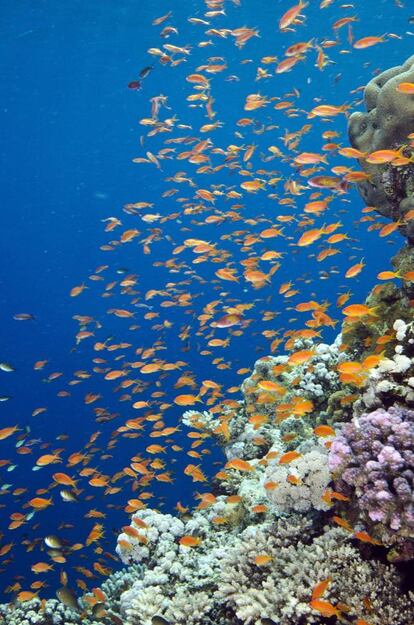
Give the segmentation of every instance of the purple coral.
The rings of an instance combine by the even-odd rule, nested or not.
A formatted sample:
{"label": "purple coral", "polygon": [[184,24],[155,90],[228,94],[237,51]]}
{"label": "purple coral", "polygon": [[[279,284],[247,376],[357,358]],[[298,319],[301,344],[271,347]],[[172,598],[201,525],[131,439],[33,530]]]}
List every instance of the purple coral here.
{"label": "purple coral", "polygon": [[393,559],[406,560],[414,557],[414,412],[398,407],[393,407],[387,410],[380,409],[371,413],[365,414],[344,426],[341,433],[332,443],[329,459],[329,467],[334,477],[337,488],[351,497],[352,504],[359,518],[384,545],[393,548],[389,555]]}

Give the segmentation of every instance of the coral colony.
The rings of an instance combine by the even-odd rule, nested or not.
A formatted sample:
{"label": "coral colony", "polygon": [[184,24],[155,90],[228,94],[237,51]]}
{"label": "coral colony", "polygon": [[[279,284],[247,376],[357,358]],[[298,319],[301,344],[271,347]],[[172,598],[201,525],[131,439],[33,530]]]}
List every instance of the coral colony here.
{"label": "coral colony", "polygon": [[[0,621],[12,625],[81,623],[115,625],[304,625],[340,622],[350,625],[414,625],[414,595],[408,591],[404,571],[414,556],[414,327],[412,308],[413,282],[405,281],[403,288],[388,284],[372,291],[365,304],[376,309],[374,318],[348,316],[340,335],[332,345],[317,344],[306,338],[291,339],[291,355],[261,358],[242,387],[243,398],[220,419],[208,411],[188,410],[183,416],[182,423],[201,433],[212,433],[223,447],[226,463],[193,513],[174,516],[149,508],[137,510],[119,536],[116,550],[126,569],[109,577],[97,593],[78,599],[66,597],[41,604],[39,599],[0,607]],[[362,151],[400,147],[414,127],[413,102],[395,91],[397,83],[414,77],[412,57],[403,66],[387,70],[370,82],[365,91],[366,113],[355,113],[350,117],[349,129],[352,145]],[[382,214],[397,222],[412,205],[414,177],[410,167],[403,170],[405,178],[395,183],[400,170],[385,164],[362,163],[375,177],[360,184],[362,196]],[[408,244],[394,259],[396,269],[406,273],[414,264],[413,232],[403,228]],[[381,355],[367,348],[378,336],[388,336]],[[193,480],[200,478],[194,465]]]}

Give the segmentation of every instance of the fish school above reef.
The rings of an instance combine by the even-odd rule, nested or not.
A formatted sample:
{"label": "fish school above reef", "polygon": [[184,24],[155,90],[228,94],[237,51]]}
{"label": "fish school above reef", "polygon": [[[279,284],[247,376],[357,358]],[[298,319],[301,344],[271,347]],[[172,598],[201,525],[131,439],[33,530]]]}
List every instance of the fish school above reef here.
{"label": "fish school above reef", "polygon": [[[379,233],[382,238],[398,229],[405,239],[403,248],[392,258],[393,270],[382,271],[364,303],[349,304],[345,296],[341,301],[344,320],[332,344],[321,342],[318,329],[332,321],[324,306],[313,300],[297,305],[296,312],[311,312],[312,318],[305,330],[289,332],[282,355],[261,356],[241,386],[238,400],[231,397],[216,405],[203,401],[203,395],[180,394],[174,404],[185,409],[180,422],[165,428],[167,437],[179,427],[188,428],[194,440],[215,439],[226,459],[192,511],[179,506],[176,516],[144,504],[138,493],[126,503],[129,516],[116,541],[116,553],[125,567],[79,598],[70,588],[65,577],[56,599],[42,599],[29,591],[19,592],[17,600],[0,606],[0,623],[11,625],[326,625],[337,622],[346,625],[414,625],[414,593],[411,589],[414,561],[414,173],[412,158],[414,131],[414,56],[405,62],[376,75],[364,89],[365,112],[352,112],[348,121],[350,146],[338,150],[344,157],[357,159],[362,169],[345,173],[337,169],[334,176],[317,175],[310,187],[343,194],[347,183],[355,183],[371,214],[375,211],[389,220]],[[202,101],[212,121],[210,82],[200,69],[187,80],[199,87],[192,101]],[[301,2],[285,12],[278,23],[281,32],[301,25],[306,4]],[[152,54],[166,65],[190,53],[189,49],[168,44]],[[263,274],[254,263],[245,265],[245,280],[260,289],[280,267]],[[158,116],[166,98],[153,99],[149,127],[167,133],[176,121],[160,122]],[[230,306],[214,325],[219,328],[240,327],[244,310]],[[275,73],[284,73],[300,62],[307,48],[304,44],[275,65]],[[151,475],[147,463],[136,457],[128,471],[145,486]],[[303,231],[297,245],[305,247],[331,232],[324,226]],[[183,471],[197,487],[207,481],[196,457]],[[233,37],[240,48],[257,33],[245,27],[215,36]],[[207,140],[181,158],[199,165],[208,161],[200,156],[213,145]],[[302,168],[322,162],[325,156],[304,152],[294,155],[295,165]],[[329,118],[344,111],[339,107],[320,104],[313,109],[312,116]],[[265,182],[247,177],[239,186],[246,194],[261,190]],[[220,280],[237,281],[235,266],[226,265],[215,272]],[[251,111],[269,103],[258,93],[247,98],[245,110]],[[352,44],[356,50],[382,43],[383,37],[364,37]],[[148,65],[128,87],[138,91],[153,68]],[[208,256],[211,251],[208,243],[194,239],[186,246]],[[315,195],[306,213],[322,213],[327,206]],[[214,191],[197,188],[197,198],[214,204]],[[212,18],[223,9],[223,2],[210,0],[206,3]],[[138,231],[129,228],[121,235],[121,244],[138,237]],[[92,543],[101,539],[102,525],[98,522],[88,540]],[[160,168],[160,158],[148,151],[143,161]],[[123,368],[106,372],[107,381],[124,377]],[[363,261],[349,268],[347,279],[360,273]],[[92,486],[107,485],[101,476],[91,473]],[[32,509],[46,507],[41,497],[31,500]],[[323,68],[327,60],[319,46],[317,63]],[[225,155],[230,160],[236,159],[240,150],[236,146]],[[255,148],[242,157],[246,168]],[[160,26],[170,18],[170,13],[154,21]],[[173,26],[164,26],[165,36],[173,35]],[[76,298],[85,288],[73,288],[71,295]],[[336,30],[355,21],[345,18]],[[148,453],[163,453],[155,444]],[[142,364],[148,374],[154,364]],[[263,237],[280,236],[274,232]]]}

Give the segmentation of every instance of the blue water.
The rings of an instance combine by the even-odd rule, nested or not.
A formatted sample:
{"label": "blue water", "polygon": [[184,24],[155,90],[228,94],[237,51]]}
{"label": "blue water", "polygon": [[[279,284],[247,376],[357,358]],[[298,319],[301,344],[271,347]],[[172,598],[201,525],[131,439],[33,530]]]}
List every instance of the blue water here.
{"label": "blue water", "polygon": [[[2,544],[18,543],[2,560],[3,588],[22,575],[24,589],[33,581],[30,565],[46,559],[41,540],[48,534],[59,534],[72,544],[84,541],[95,520],[83,517],[93,507],[106,513],[104,549],[113,554],[117,532],[128,520],[123,508],[132,495],[129,485],[109,499],[83,481],[79,504],[63,503],[53,488],[54,505],[14,533],[7,529],[10,513],[18,512],[37,489],[49,485],[53,471],[66,471],[63,465],[52,465],[39,471],[31,470],[38,455],[64,447],[66,456],[81,449],[94,431],[101,431],[92,465],[109,476],[128,465],[131,457],[161,439],[119,439],[108,460],[100,460],[112,432],[127,419],[138,415],[114,391],[116,384],[93,372],[93,341],[114,337],[113,342],[131,341],[133,347],[122,352],[128,361],[139,360],[133,349],[150,347],[158,337],[164,342],[159,357],[171,362],[183,359],[199,383],[208,378],[223,384],[223,393],[243,380],[233,372],[241,367],[251,367],[256,358],[269,352],[269,341],[260,333],[265,329],[302,327],[291,307],[310,298],[333,301],[329,313],[336,318],[333,295],[353,287],[353,302],[361,302],[401,242],[398,233],[385,240],[356,222],[364,203],[353,189],[345,196],[347,203],[335,200],[326,216],[327,222],[341,221],[354,242],[324,263],[312,263],[284,238],[277,239],[275,248],[287,254],[274,284],[258,292],[244,284],[222,283],[218,291],[213,285],[215,264],[191,265],[202,281],[192,278],[188,287],[194,296],[191,307],[160,309],[158,297],[148,303],[173,325],[157,334],[141,317],[147,310],[138,308],[135,321],[119,319],[107,313],[108,308],[131,308],[116,288],[112,297],[102,298],[102,284],[123,278],[118,269],[139,275],[140,298],[150,288],[164,289],[166,282],[178,282],[186,277],[153,267],[154,261],[170,258],[173,245],[165,238],[154,243],[148,256],[134,242],[109,253],[99,248],[121,232],[105,234],[103,219],[114,215],[123,221],[122,230],[135,227],[148,232],[148,226],[121,211],[125,204],[143,201],[155,203],[147,212],[167,214],[181,209],[175,197],[193,198],[194,190],[186,185],[165,184],[165,178],[184,170],[203,188],[213,184],[239,185],[242,180],[228,169],[203,179],[187,161],[162,161],[162,173],[154,165],[138,165],[131,160],[163,146],[164,135],[138,142],[147,129],[138,120],[150,116],[150,97],[168,95],[169,113],[194,129],[171,132],[171,136],[199,136],[198,127],[209,120],[200,111],[189,108],[186,99],[192,88],[184,78],[209,56],[225,56],[230,69],[213,78],[216,118],[225,124],[210,136],[217,145],[258,143],[281,145],[280,136],[305,124],[304,117],[290,119],[269,107],[253,114],[264,123],[275,123],[281,127],[264,135],[247,133],[243,139],[234,136],[236,120],[247,115],[241,106],[249,92],[279,97],[295,88],[301,92],[298,108],[308,110],[320,103],[360,105],[361,92],[350,93],[368,82],[373,73],[404,61],[412,52],[409,3],[401,8],[389,0],[354,2],[355,9],[344,9],[336,2],[321,12],[318,1],[306,8],[307,21],[293,33],[279,33],[276,23],[290,3],[243,0],[241,8],[227,2],[227,15],[212,21],[212,27],[231,28],[247,25],[261,30],[241,51],[218,38],[208,49],[193,47],[189,61],[174,68],[163,67],[146,51],[167,42],[184,46],[200,39],[200,28],[187,22],[189,16],[203,17],[203,1],[150,4],[130,0],[13,2],[4,0],[1,9],[1,167],[0,360],[12,363],[15,373],[0,372],[0,393],[12,398],[0,405],[0,428],[16,424],[32,438],[51,445],[44,452],[37,441],[31,455],[16,455],[15,436],[1,442],[0,458],[18,465],[14,470],[0,469],[2,482],[14,485],[0,497]],[[340,31],[342,45],[324,50],[334,62],[321,71],[314,67],[315,51],[291,72],[255,83],[256,69],[264,55],[282,56],[287,46],[299,41],[333,39],[332,23],[344,15],[359,15],[353,27],[355,38],[392,32],[400,37],[365,50],[340,55],[339,49],[347,49],[345,28]],[[247,313],[249,328],[218,353],[231,368],[218,371],[209,358],[198,354],[206,346],[195,319],[205,304],[219,298],[222,290],[242,302],[270,298]],[[153,482],[148,489],[155,494],[150,504],[171,511],[178,500],[189,505],[196,486],[182,472],[191,457],[169,451],[164,459],[175,480],[172,485]],[[166,222],[161,227],[178,245],[184,237],[195,237],[222,245],[219,235],[248,227],[242,222],[200,227],[186,217]],[[240,199],[251,217],[260,212],[271,218],[290,211],[259,195]],[[91,315],[103,325],[94,338],[76,344],[74,315]],[[78,575],[72,567],[97,560],[90,548],[74,555],[47,578],[52,592],[61,568],[67,569],[72,582]],[[333,128],[342,134],[338,141],[346,146],[346,118],[342,115],[330,124],[313,121],[317,134]],[[213,443],[207,443],[211,453],[202,460],[203,471],[212,476],[222,455]],[[342,277],[347,268],[364,257],[367,268],[350,286]],[[286,301],[277,292],[279,284],[292,279],[302,294]],[[155,63],[140,92],[126,88],[143,67]],[[93,408],[98,405],[120,415],[107,423],[95,424]],[[168,403],[178,392],[171,387],[178,374],[159,380]],[[179,29],[179,36],[161,41],[157,33],[167,23]],[[99,265],[108,264],[104,283],[87,280]],[[90,372],[92,377],[78,385],[67,385],[77,370]],[[172,9],[175,16],[161,27],[152,27],[152,20]],[[176,425],[182,410],[174,406],[167,411],[166,425]],[[275,321],[265,324],[256,309],[278,311]],[[176,338],[181,326],[192,324],[188,345]],[[311,133],[301,142],[301,150],[315,151],[315,135]],[[88,391],[103,395],[99,402],[86,407],[83,398]],[[89,288],[77,298],[69,298],[70,289],[85,282]],[[262,166],[289,174],[290,168],[276,160]],[[17,322],[12,315],[23,312],[32,313],[34,321]],[[318,280],[318,270],[339,269],[326,281]],[[190,447],[185,431],[174,436],[174,442]],[[160,198],[171,185],[179,188],[178,196]],[[43,371],[32,371],[35,360],[50,361]],[[30,489],[18,498],[9,491],[22,486]],[[45,381],[53,371],[64,375],[51,382]],[[39,542],[29,553],[22,541]],[[47,411],[33,418],[32,411],[44,405]],[[70,390],[71,397],[56,397],[60,390]],[[239,81],[225,82],[228,74],[237,74]],[[331,341],[337,331],[327,330],[324,337]],[[126,330],[133,322],[142,326],[134,332]],[[70,435],[67,441],[55,440],[61,433]],[[296,281],[307,272],[311,282]],[[329,165],[350,163],[332,159]],[[229,210],[232,202],[227,201],[222,210]],[[215,336],[226,338],[224,329]],[[73,525],[59,530],[60,523]],[[138,369],[130,375],[139,379]]]}

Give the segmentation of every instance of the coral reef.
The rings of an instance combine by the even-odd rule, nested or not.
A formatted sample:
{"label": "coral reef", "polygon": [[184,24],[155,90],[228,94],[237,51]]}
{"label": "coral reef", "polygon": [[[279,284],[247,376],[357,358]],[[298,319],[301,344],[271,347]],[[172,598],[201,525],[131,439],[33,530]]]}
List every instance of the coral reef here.
{"label": "coral reef", "polygon": [[[135,582],[121,597],[121,613],[125,625],[151,625],[155,622],[203,624],[209,625],[238,623],[242,624],[259,623],[268,618],[281,625],[298,625],[306,615],[307,623],[325,623],[324,619],[310,604],[313,589],[319,581],[331,579],[325,598],[331,602],[349,605],[349,617],[363,617],[367,611],[367,604],[371,605],[370,623],[376,625],[410,625],[414,616],[414,605],[409,598],[402,595],[396,599],[401,581],[396,571],[375,561],[365,562],[356,547],[352,545],[349,534],[341,529],[324,528],[305,515],[292,515],[250,524],[243,530],[205,531],[203,541],[196,549],[180,546],[175,558],[170,560],[166,553],[149,559],[143,577]],[[192,528],[205,528],[205,511],[196,513],[192,521]],[[217,511],[209,510],[209,516]]]}
{"label": "coral reef", "polygon": [[[343,351],[341,334],[332,345],[316,345],[308,339],[289,342],[290,355],[258,359],[251,376],[242,383],[242,400],[220,405],[220,411],[186,411],[182,422],[203,435],[214,435],[224,450],[225,465],[212,483],[212,492],[199,494],[200,502],[191,515],[173,516],[150,508],[137,511],[118,537],[117,554],[128,568],[109,577],[101,588],[106,598],[103,603],[90,593],[79,600],[81,612],[72,610],[55,601],[42,607],[38,600],[0,608],[0,618],[13,625],[74,623],[114,625],[297,625],[326,624],[326,604],[333,615],[350,623],[366,620],[371,625],[411,625],[414,621],[414,597],[401,591],[405,580],[392,563],[379,562],[373,547],[379,542],[387,548],[390,561],[414,557],[413,541],[414,413],[408,409],[414,403],[414,325],[398,318],[394,321],[387,356],[379,354],[373,365],[364,367],[359,393],[354,396],[341,378],[341,366],[355,358],[357,351]],[[326,585],[320,604],[311,602],[316,587]],[[204,481],[196,466],[190,465],[193,481]],[[330,520],[334,518],[346,529],[333,527]]]}
{"label": "coral reef", "polygon": [[[38,599],[20,604],[0,607],[0,621],[12,625],[59,625],[64,623],[118,625],[294,625],[327,623],[325,609],[346,622],[366,621],[371,625],[411,625],[414,621],[414,597],[401,591],[405,580],[392,563],[378,561],[374,546],[379,543],[387,548],[390,561],[413,558],[414,512],[413,506],[414,446],[413,377],[414,342],[413,324],[397,318],[393,325],[388,356],[380,355],[374,365],[364,369],[359,393],[351,402],[341,403],[350,391],[341,379],[340,367],[355,357],[355,352],[343,352],[340,335],[332,345],[316,345],[307,339],[290,343],[291,355],[258,359],[252,374],[242,385],[243,400],[230,402],[219,413],[190,410],[184,413],[182,422],[201,433],[215,436],[223,448],[226,464],[213,481],[212,492],[199,494],[200,502],[192,514],[178,517],[147,508],[134,513],[118,538],[117,553],[128,568],[109,577],[101,587],[105,602],[89,593],[79,600],[79,612],[51,600],[42,606]],[[313,594],[320,583],[325,585],[321,601],[313,602]],[[190,473],[195,481],[202,481],[195,465]],[[342,527],[332,527],[332,516]]]}
{"label": "coral reef", "polygon": [[343,427],[341,434],[332,443],[329,458],[329,467],[335,478],[337,488],[351,498],[352,514],[358,516],[354,521],[362,521],[364,528],[368,528],[374,540],[391,549],[389,559],[412,559],[414,555],[414,412],[401,408],[391,407],[388,411],[380,409],[357,418]]}
{"label": "coral reef", "polygon": [[[352,408],[341,406],[332,396],[342,397],[343,388],[336,368],[352,356],[340,351],[340,335],[332,346],[315,346],[310,342],[294,342],[292,354],[308,352],[306,362],[296,363],[287,356],[261,358],[256,364],[253,373],[242,385],[243,399],[218,418],[210,412],[187,411],[183,416],[183,423],[202,432],[216,435],[223,448],[227,463],[214,485],[214,492],[205,495],[191,517],[179,519],[151,510],[143,510],[132,517],[131,524],[119,537],[117,550],[124,562],[138,561],[146,565],[144,573],[121,597],[121,614],[127,625],[151,625],[155,623],[224,624],[277,623],[281,625],[297,625],[301,623],[325,623],[325,617],[310,604],[314,587],[323,580],[331,580],[324,599],[334,606],[346,604],[348,618],[369,618],[370,625],[410,625],[414,618],[414,602],[400,591],[402,580],[392,566],[363,558],[349,531],[365,530],[370,521],[356,514],[360,500],[350,492],[348,505],[355,527],[346,531],[325,526],[326,512],[331,509],[334,500],[348,497],[330,489],[333,469],[339,482],[339,460],[335,461],[348,427],[354,427],[362,399],[354,403],[355,421],[344,425],[342,435],[318,439],[314,431],[321,421],[349,420]],[[412,328],[400,320],[395,326],[394,358],[379,360],[379,365],[366,372],[365,392],[379,402],[383,398],[381,387],[369,388],[381,370],[389,377],[394,367],[397,381],[401,382],[402,364],[408,362],[403,352],[410,351]],[[407,532],[389,527],[389,545],[408,546]],[[189,537],[193,539],[191,547],[179,543]],[[332,440],[331,466],[328,465],[328,449]],[[351,451],[340,459],[344,464]],[[361,477],[368,475],[362,466]]]}
{"label": "coral reef", "polygon": [[[9,625],[80,625],[87,622],[82,620],[80,613],[68,607],[56,600],[50,598],[43,607],[39,598],[34,598],[32,600],[17,604],[6,604],[0,605],[0,624]],[[87,625],[98,625],[98,621],[89,621]]]}

